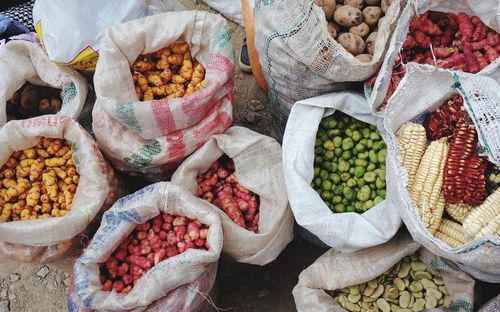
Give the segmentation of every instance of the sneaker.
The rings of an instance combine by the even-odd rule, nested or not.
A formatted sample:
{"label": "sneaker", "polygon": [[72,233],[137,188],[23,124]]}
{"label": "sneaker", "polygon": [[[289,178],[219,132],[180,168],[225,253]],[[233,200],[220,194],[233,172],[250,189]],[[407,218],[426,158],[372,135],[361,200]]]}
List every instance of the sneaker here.
{"label": "sneaker", "polygon": [[248,48],[246,38],[245,38],[243,42],[243,43],[239,59],[239,65],[242,71],[248,73],[252,73],[252,69],[250,64],[248,52]]}

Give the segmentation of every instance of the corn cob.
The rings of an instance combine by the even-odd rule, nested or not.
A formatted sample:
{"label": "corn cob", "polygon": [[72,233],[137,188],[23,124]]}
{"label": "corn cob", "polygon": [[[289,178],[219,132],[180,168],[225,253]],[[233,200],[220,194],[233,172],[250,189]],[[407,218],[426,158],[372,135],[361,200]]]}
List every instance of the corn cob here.
{"label": "corn cob", "polygon": [[433,235],[437,238],[443,241],[449,245],[454,248],[456,248],[464,244],[461,242],[443,233],[438,231]]}
{"label": "corn cob", "polygon": [[396,134],[401,157],[401,165],[408,171],[408,189],[411,189],[414,181],[417,170],[423,155],[427,147],[425,128],[421,125],[410,122],[407,123],[403,124]]}
{"label": "corn cob", "polygon": [[500,236],[500,215],[497,215],[494,219],[490,221],[487,225],[480,230],[478,234],[476,234],[475,239],[477,239],[486,236]]}
{"label": "corn cob", "polygon": [[475,207],[464,204],[453,204],[447,203],[445,207],[445,210],[448,214],[451,217],[455,220],[461,223],[462,223],[472,210]]}
{"label": "corn cob", "polygon": [[451,221],[452,220],[443,219],[437,231],[452,238],[457,241],[462,245],[471,240],[471,237],[466,233],[461,224]]}
{"label": "corn cob", "polygon": [[425,127],[427,130],[427,135],[430,140],[437,140],[443,137],[451,135],[455,126],[456,126],[457,122],[463,118],[465,114],[465,109],[463,105],[463,100],[460,95],[456,95],[451,98],[447,100],[433,113],[428,118],[425,123]]}
{"label": "corn cob", "polygon": [[486,198],[486,199],[481,205],[472,210],[468,217],[464,220],[463,225],[464,229],[470,236],[474,237],[480,232],[482,228],[486,227],[490,221],[491,221],[499,215],[500,215],[500,187],[496,191]]}
{"label": "corn cob", "polygon": [[440,224],[444,210],[445,202],[442,191],[443,175],[443,169],[445,165],[446,156],[448,152],[448,145],[446,137],[431,143],[425,152],[417,171],[414,184],[410,192],[412,198],[418,209],[420,219],[431,234],[434,234]]}
{"label": "corn cob", "polygon": [[478,156],[475,150],[477,142],[477,133],[473,125],[469,125],[463,118],[457,125],[454,131],[450,145],[445,167],[444,174],[443,192],[447,203],[464,203],[470,205],[476,205],[482,202],[487,195],[486,190],[486,180],[485,173],[487,165],[486,158]]}

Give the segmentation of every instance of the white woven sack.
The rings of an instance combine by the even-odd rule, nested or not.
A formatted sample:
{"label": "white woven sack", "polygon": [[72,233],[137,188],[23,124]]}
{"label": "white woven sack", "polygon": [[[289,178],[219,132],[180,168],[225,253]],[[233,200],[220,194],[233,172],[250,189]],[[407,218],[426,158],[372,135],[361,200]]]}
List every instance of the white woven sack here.
{"label": "white woven sack", "polygon": [[[146,187],[117,201],[104,215],[101,225],[94,237],[82,256],[76,262],[73,270],[76,293],[86,307],[100,311],[143,311],[154,301],[163,297],[171,291],[182,285],[194,282],[202,275],[210,264],[218,261],[223,241],[221,222],[217,213],[213,207],[206,202],[195,197],[185,190],[171,183],[161,182]],[[185,216],[189,218],[196,219],[209,226],[207,241],[210,246],[209,250],[189,249],[178,255],[161,261],[139,279],[134,285],[133,289],[126,295],[115,292],[102,291],[101,286],[98,263],[105,262],[122,241],[134,230],[135,226],[155,217],[162,212]]]}
{"label": "white woven sack", "polygon": [[[205,142],[212,135],[224,132],[232,122],[232,99],[234,58],[231,37],[225,19],[220,16],[200,11],[184,11],[158,14],[108,28],[107,32],[101,44],[99,60],[94,78],[97,99],[93,112],[93,129],[100,147],[118,170],[145,175],[150,179],[158,180],[173,172],[180,162]],[[130,69],[130,65],[143,53],[151,53],[167,46],[175,41],[184,41],[188,43],[193,57],[205,67],[206,73],[205,79],[206,87],[188,96],[181,98],[146,101],[138,101]]]}
{"label": "white woven sack", "polygon": [[[387,93],[391,79],[392,72],[395,61],[398,56],[407,35],[410,21],[415,15],[423,13],[430,10],[457,14],[463,12],[471,16],[476,15],[489,27],[500,33],[500,2],[497,0],[408,0],[408,4],[403,9],[396,28],[392,37],[383,63],[374,85],[373,89],[365,89],[365,93],[368,99],[373,112],[379,114],[384,114],[379,112],[379,108],[383,101]],[[480,74],[491,76],[500,80],[500,58],[498,58],[481,71]]]}
{"label": "white woven sack", "polygon": [[200,174],[206,172],[213,163],[224,154],[228,156],[234,161],[237,178],[239,183],[260,197],[258,234],[247,230],[234,223],[221,209],[216,208],[221,218],[224,231],[224,242],[223,251],[238,262],[260,265],[264,265],[276,259],[281,252],[293,238],[293,216],[289,207],[283,177],[283,168],[281,158],[281,147],[275,140],[245,128],[236,126],[229,129],[223,134],[213,136],[205,145],[183,162],[172,177],[172,182],[185,188],[192,193],[196,192],[197,183],[195,178]]}
{"label": "white woven sack", "polygon": [[71,245],[71,240],[84,231],[100,210],[110,190],[107,177],[107,169],[103,158],[96,144],[87,132],[74,119],[63,116],[48,115],[30,119],[10,122],[0,129],[0,164],[4,164],[13,152],[37,145],[41,136],[53,138],[63,138],[72,143],[73,149],[73,156],[80,178],[70,211],[62,217],[22,221],[17,221],[0,223],[0,247],[12,250],[12,244],[21,244],[19,252],[30,250],[28,255],[19,254],[13,256],[28,257],[23,261],[32,261],[32,257],[36,257],[42,260],[53,261],[47,257],[56,256],[60,259],[67,256],[65,246]]}
{"label": "white woven sack", "polygon": [[[400,166],[395,134],[402,124],[410,120],[421,123],[425,114],[435,111],[444,101],[458,91],[464,99],[464,104],[468,111],[472,108],[477,115],[483,105],[499,105],[500,85],[490,78],[479,75],[453,73],[447,70],[429,70],[433,67],[413,64],[409,64],[408,72],[402,80],[400,86],[389,102],[385,117],[385,126],[388,133],[387,145],[388,149],[387,168],[388,180],[393,182],[397,189],[394,198],[403,221],[415,240],[437,255],[454,261],[470,274],[479,279],[496,283],[500,282],[500,237],[485,237],[470,242],[458,248],[452,248],[445,243],[431,235],[423,226],[418,217],[418,210],[411,199],[407,189],[408,179],[407,171]],[[500,111],[497,106],[497,110],[490,111],[491,116],[496,116],[496,122],[490,122],[494,129],[489,133],[482,131],[477,131],[483,136],[491,136],[500,147],[499,127]],[[481,122],[477,122],[477,128],[481,129]],[[475,122],[480,121],[473,118]]]}
{"label": "white woven sack", "polygon": [[308,311],[321,312],[346,312],[341,306],[335,303],[333,299],[325,290],[334,290],[367,282],[379,276],[396,264],[404,257],[413,254],[418,250],[424,263],[429,267],[439,271],[452,300],[448,309],[432,309],[432,311],[458,311],[473,312],[474,287],[475,280],[458,269],[452,263],[447,263],[424,248],[420,248],[419,244],[413,241],[407,233],[402,233],[385,244],[352,253],[337,253],[332,249],[327,252],[319,258],[310,266],[300,273],[298,283],[293,290],[293,294],[296,305],[297,311],[302,312]]}
{"label": "white woven sack", "polygon": [[243,27],[242,8],[241,1],[229,0],[202,0],[204,2],[215,10],[219,12],[227,18]]}
{"label": "white woven sack", "polygon": [[6,102],[11,99],[13,95],[25,82],[29,82],[35,85],[42,86],[46,86],[61,89],[62,106],[57,115],[68,116],[78,119],[84,105],[87,94],[87,85],[85,80],[78,72],[51,62],[46,53],[41,46],[35,43],[27,41],[16,40],[8,43],[0,48],[0,76],[2,80],[0,84],[0,127],[4,125],[7,121],[6,108]]}
{"label": "white woven sack", "polygon": [[257,0],[255,4],[254,14],[255,30],[255,45],[259,55],[260,62],[269,90],[271,109],[275,119],[276,136],[281,137],[292,105],[297,101],[334,91],[345,89],[349,86],[348,82],[365,80],[374,74],[382,63],[390,38],[398,20],[403,0],[392,0],[379,29],[372,61],[368,63],[362,62],[356,59],[331,37],[327,30],[327,23],[323,10],[311,0],[277,0],[273,1]]}
{"label": "white woven sack", "polygon": [[376,125],[385,141],[386,138],[382,119],[372,115],[366,100],[361,95],[351,92],[341,92],[321,96],[297,102],[292,109],[285,132],[283,143],[283,159],[286,187],[292,211],[298,224],[317,236],[321,241],[330,246],[341,251],[348,252],[381,244],[389,240],[397,231],[401,224],[397,209],[393,202],[395,185],[391,179],[386,179],[386,199],[362,214],[352,212],[342,213],[333,213],[310,185],[314,176],[313,168],[314,164],[314,147],[319,124],[323,118],[333,114],[337,110],[364,122]]}

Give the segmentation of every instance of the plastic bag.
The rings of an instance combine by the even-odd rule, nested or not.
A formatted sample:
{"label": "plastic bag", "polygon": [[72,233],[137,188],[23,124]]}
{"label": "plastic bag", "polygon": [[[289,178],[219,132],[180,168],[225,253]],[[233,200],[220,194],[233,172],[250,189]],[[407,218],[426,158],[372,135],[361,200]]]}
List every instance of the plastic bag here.
{"label": "plastic bag", "polygon": [[[192,283],[200,277],[210,264],[217,262],[222,248],[222,230],[220,218],[214,208],[202,200],[195,197],[188,192],[170,183],[160,182],[146,187],[133,194],[119,200],[105,213],[100,227],[82,256],[76,262],[74,268],[75,291],[77,295],[87,308],[110,311],[143,310],[152,303],[182,285]],[[126,236],[132,232],[136,226],[160,214],[160,211],[200,220],[204,224],[210,225],[207,238],[210,250],[189,249],[180,254],[162,261],[157,264],[136,282],[132,290],[126,295],[120,294],[114,291],[110,292],[101,291],[98,263],[105,262]]]}
{"label": "plastic bag", "polygon": [[[93,113],[93,129],[100,147],[111,160],[117,169],[131,173],[146,175],[150,179],[157,180],[171,174],[182,160],[197,149],[213,135],[224,132],[232,123],[232,92],[233,86],[232,75],[234,66],[233,51],[230,34],[226,22],[222,17],[204,12],[193,11],[159,14],[109,28],[105,37],[101,44],[101,54],[94,78],[97,99]],[[206,69],[206,88],[183,98],[157,100],[142,102],[138,101],[129,67],[141,53],[152,53],[178,40],[185,41],[190,45],[191,53]]]}
{"label": "plastic bag", "polygon": [[311,0],[281,0],[271,1],[257,0],[255,4],[254,16],[255,30],[255,44],[269,89],[269,96],[271,111],[273,115],[273,136],[281,140],[287,119],[293,104],[298,101],[334,91],[345,89],[349,86],[348,82],[365,80],[374,74],[382,63],[389,40],[397,23],[403,1],[393,0],[387,10],[383,21],[380,26],[375,44],[375,53],[371,62],[365,63],[356,59],[331,37],[327,30],[327,23],[323,10]]}
{"label": "plastic bag", "polygon": [[[389,88],[393,67],[408,33],[409,25],[412,18],[429,10],[443,12],[448,12],[456,14],[463,12],[471,16],[476,15],[489,27],[500,33],[500,15],[497,13],[500,8],[498,0],[485,0],[481,1],[473,0],[410,0],[404,8],[402,12],[396,28],[392,37],[383,63],[378,74],[373,88],[365,87],[365,94],[374,113],[384,114],[379,112],[381,106]],[[479,73],[486,75],[499,75],[500,57],[495,60]]]}
{"label": "plastic bag", "polygon": [[413,254],[418,250],[424,263],[428,267],[439,271],[452,300],[448,309],[435,309],[431,311],[458,311],[473,312],[474,279],[440,258],[432,254],[424,248],[419,248],[419,244],[411,240],[410,236],[405,233],[382,245],[351,253],[336,253],[333,249],[327,252],[319,258],[299,275],[299,282],[292,291],[298,312],[305,311],[330,311],[339,312],[346,311],[339,305],[332,298],[325,290],[334,290],[367,282],[379,276],[398,262],[404,257]]}
{"label": "plastic bag", "polygon": [[79,116],[85,104],[87,93],[87,85],[85,79],[77,72],[71,69],[52,63],[47,56],[46,52],[38,44],[26,41],[19,41],[15,40],[8,43],[0,48],[0,76],[3,77],[0,87],[0,127],[4,125],[7,121],[6,102],[11,99],[14,93],[27,81],[35,85],[52,87],[62,89],[61,94],[62,104],[61,109],[56,115],[68,116],[77,119]]}
{"label": "plastic bag", "polygon": [[[144,311],[149,312],[180,311],[186,311],[201,312],[208,311],[210,307],[214,303],[212,300],[213,292],[217,271],[218,263],[209,264],[201,276],[192,283],[183,285],[171,291],[164,297],[157,300],[147,307]],[[74,278],[72,278],[70,288],[68,294],[68,312],[93,312],[94,310],[86,307],[80,300],[76,293]]]}
{"label": "plastic bag", "polygon": [[38,143],[40,137],[64,138],[73,144],[73,155],[77,169],[80,174],[80,179],[70,211],[63,217],[22,221],[16,221],[0,223],[0,254],[18,261],[29,262],[51,262],[66,259],[73,256],[82,249],[82,242],[95,231],[94,227],[99,218],[98,213],[109,208],[123,192],[119,181],[114,174],[112,168],[107,165],[93,140],[81,127],[76,121],[68,117],[51,115],[19,121],[11,121],[0,130],[0,164],[4,164],[13,152],[34,146]]}
{"label": "plastic bag", "polygon": [[454,261],[464,270],[476,278],[496,283],[500,282],[500,237],[485,237],[471,241],[458,248],[452,248],[447,244],[431,235],[419,220],[417,208],[411,199],[407,189],[408,181],[407,171],[399,165],[399,157],[395,134],[402,124],[411,120],[417,123],[421,123],[428,112],[433,112],[447,99],[458,91],[464,100],[464,105],[475,123],[481,138],[490,140],[490,152],[496,152],[500,158],[500,148],[500,138],[498,131],[499,111],[494,109],[483,111],[487,107],[498,107],[500,91],[500,85],[490,78],[479,75],[467,74],[461,74],[428,66],[409,64],[407,73],[401,82],[399,87],[389,102],[385,117],[385,127],[389,134],[387,142],[388,149],[387,164],[388,181],[392,181],[396,189],[394,200],[403,221],[415,240],[422,244],[434,254]]}
{"label": "plastic bag", "polygon": [[318,127],[321,120],[339,110],[348,115],[367,123],[376,125],[385,141],[386,133],[383,127],[383,120],[372,115],[366,100],[359,94],[348,92],[340,92],[321,96],[297,102],[292,109],[285,132],[283,144],[283,161],[286,187],[292,211],[298,224],[318,237],[321,241],[330,246],[341,251],[348,252],[381,244],[389,240],[397,231],[401,224],[401,220],[393,200],[396,187],[390,179],[386,178],[386,199],[362,214],[352,212],[342,213],[332,213],[319,195],[310,185],[313,179],[314,149]]}
{"label": "plastic bag", "polygon": [[224,231],[224,242],[223,251],[238,262],[260,265],[264,265],[274,260],[293,238],[293,216],[289,208],[283,177],[283,169],[281,159],[281,147],[275,140],[271,138],[242,127],[232,127],[223,134],[212,136],[210,140],[195,153],[185,160],[172,177],[172,182],[185,188],[192,193],[196,192],[197,184],[196,177],[207,171],[212,164],[224,154],[230,157],[234,162],[239,183],[256,194],[260,197],[258,234],[247,230],[232,221],[227,214],[220,209],[216,208],[221,218]]}

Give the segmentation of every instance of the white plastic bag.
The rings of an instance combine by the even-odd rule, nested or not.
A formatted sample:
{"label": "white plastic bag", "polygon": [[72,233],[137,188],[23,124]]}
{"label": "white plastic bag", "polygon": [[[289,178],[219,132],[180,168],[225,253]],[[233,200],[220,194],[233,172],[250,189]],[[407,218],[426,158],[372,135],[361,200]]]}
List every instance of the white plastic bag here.
{"label": "white plastic bag", "polygon": [[332,249],[325,253],[299,275],[299,281],[292,291],[298,312],[312,311],[319,312],[342,312],[347,311],[335,303],[333,299],[325,290],[334,290],[367,282],[379,276],[396,264],[404,257],[413,254],[418,250],[423,261],[428,267],[439,271],[452,300],[448,309],[432,309],[432,311],[456,311],[473,312],[474,280],[451,264],[447,263],[424,248],[419,248],[419,244],[413,241],[408,234],[403,233],[390,241],[382,245],[351,253],[337,253]]}
{"label": "white plastic bag", "polygon": [[394,200],[403,221],[415,240],[423,245],[433,253],[456,262],[461,268],[476,278],[496,283],[500,282],[500,237],[485,237],[470,242],[458,248],[452,248],[447,244],[431,235],[419,220],[417,208],[411,199],[407,189],[408,177],[406,170],[399,165],[399,157],[395,134],[403,123],[411,120],[418,123],[422,122],[425,115],[436,110],[443,102],[459,91],[464,100],[464,105],[475,123],[481,138],[485,141],[490,140],[490,152],[495,152],[500,158],[500,135],[498,135],[500,110],[491,109],[483,112],[484,107],[498,107],[500,92],[500,85],[490,78],[479,75],[458,73],[436,68],[426,65],[408,64],[408,71],[394,95],[390,100],[385,114],[385,127],[388,133],[388,140],[387,167],[388,181],[393,181],[395,189]]}
{"label": "white plastic bag", "polygon": [[203,0],[205,3],[229,19],[243,27],[242,9],[241,0]]}
{"label": "white plastic bag", "polygon": [[221,217],[224,231],[224,242],[223,251],[233,258],[238,262],[260,265],[264,265],[276,259],[281,252],[293,238],[293,216],[289,208],[284,184],[280,145],[273,139],[242,127],[232,127],[223,134],[212,136],[210,140],[196,152],[184,161],[182,165],[177,169],[172,178],[172,182],[181,186],[195,194],[197,186],[196,177],[207,171],[212,164],[221,156],[225,154],[234,161],[238,181],[246,188],[260,196],[258,234],[244,229],[231,220],[226,213],[216,207]]}
{"label": "white plastic bag", "polygon": [[40,45],[31,42],[18,40],[20,41],[12,41],[0,48],[0,77],[2,77],[0,84],[0,127],[7,123],[6,102],[11,99],[14,93],[27,81],[35,85],[42,86],[47,86],[55,88],[62,89],[61,95],[62,103],[61,109],[56,115],[70,116],[77,120],[85,104],[87,93],[87,85],[85,79],[76,71],[56,64],[51,62],[46,53]]}
{"label": "white plastic bag", "polygon": [[[195,197],[185,190],[171,183],[161,182],[146,187],[117,201],[104,215],[101,225],[94,237],[82,256],[76,261],[73,272],[75,283],[76,294],[86,307],[100,311],[122,311],[126,310],[143,311],[148,305],[161,298],[171,291],[182,285],[192,283],[200,277],[210,264],[218,261],[222,246],[223,238],[220,218],[214,208],[206,202]],[[189,249],[178,255],[161,261],[139,279],[129,293],[125,295],[114,292],[101,291],[101,286],[98,263],[105,262],[126,236],[134,230],[135,226],[155,217],[162,212],[185,216],[189,218],[196,219],[209,226],[207,241],[210,246],[209,250]]]}
{"label": "white plastic bag", "polygon": [[401,224],[401,220],[393,200],[396,187],[391,179],[386,179],[386,199],[362,214],[352,212],[342,213],[333,213],[324,202],[319,195],[310,185],[313,179],[314,153],[314,147],[319,123],[323,118],[333,114],[337,110],[364,122],[376,125],[385,141],[386,135],[381,118],[373,116],[365,99],[359,94],[348,92],[341,92],[321,96],[297,102],[293,107],[286,128],[283,143],[283,161],[286,187],[292,211],[298,224],[315,235],[326,244],[341,251],[348,252],[381,244],[389,240],[397,231]]}
{"label": "white plastic bag", "polygon": [[[488,27],[493,28],[496,32],[500,32],[500,14],[498,14],[500,7],[499,1],[495,0],[409,0],[407,5],[403,9],[396,28],[388,46],[386,56],[378,74],[373,88],[365,87],[365,93],[368,99],[373,112],[378,113],[389,88],[393,67],[408,33],[409,24],[413,17],[430,10],[442,12],[448,12],[456,14],[463,12],[471,16],[477,15]],[[480,72],[482,75],[495,76],[499,79],[500,69],[499,71],[500,59],[499,57]]]}
{"label": "white plastic bag", "polygon": [[21,221],[15,221],[0,223],[0,254],[19,261],[32,262],[50,262],[63,259],[73,255],[76,250],[81,250],[82,236],[92,234],[85,231],[101,209],[107,209],[106,205],[112,204],[119,194],[116,179],[114,182],[103,158],[96,144],[90,136],[75,120],[65,116],[47,115],[26,120],[12,121],[0,129],[0,164],[4,164],[13,152],[37,145],[40,137],[63,138],[72,143],[73,147],[73,156],[80,178],[78,186],[69,212],[62,217]]}

